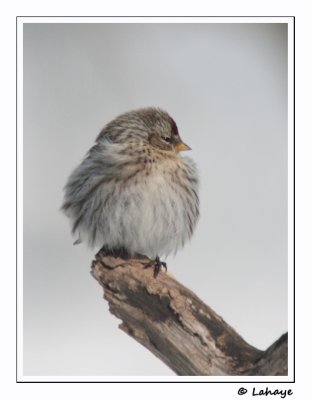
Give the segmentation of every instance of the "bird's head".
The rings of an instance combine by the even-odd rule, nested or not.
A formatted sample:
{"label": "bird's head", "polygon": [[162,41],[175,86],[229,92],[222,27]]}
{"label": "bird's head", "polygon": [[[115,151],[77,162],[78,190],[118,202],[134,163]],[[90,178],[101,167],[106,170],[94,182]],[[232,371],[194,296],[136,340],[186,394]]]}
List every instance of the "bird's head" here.
{"label": "bird's head", "polygon": [[191,148],[183,142],[181,138],[176,124],[172,117],[166,112],[160,109],[151,108],[144,111],[147,115],[149,128],[149,134],[148,138],[151,145],[157,148],[167,151],[171,151],[178,152],[182,151],[191,150]]}
{"label": "bird's head", "polygon": [[122,114],[106,126],[100,134],[97,140],[99,140],[103,137],[108,137],[112,142],[123,143],[145,142],[156,148],[160,149],[164,151],[178,152],[187,150],[191,150],[191,148],[183,142],[179,134],[177,126],[175,122],[166,111],[158,108],[150,107],[148,108],[144,108]]}

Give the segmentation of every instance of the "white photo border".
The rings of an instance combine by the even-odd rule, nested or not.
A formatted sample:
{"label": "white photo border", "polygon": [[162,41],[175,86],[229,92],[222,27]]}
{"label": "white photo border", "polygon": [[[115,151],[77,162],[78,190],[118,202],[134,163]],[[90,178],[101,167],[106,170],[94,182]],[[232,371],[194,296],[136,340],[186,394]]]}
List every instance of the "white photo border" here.
{"label": "white photo border", "polygon": [[[134,383],[148,382],[167,383],[256,383],[295,383],[295,378],[295,229],[295,182],[294,178],[295,170],[295,45],[295,16],[243,16],[239,17],[221,16],[206,17],[202,16],[167,16],[145,16],[113,16],[109,17],[91,16],[86,17],[82,16],[16,16],[16,100],[17,182],[17,230],[16,237],[17,243],[16,288],[16,382],[63,382],[72,383],[76,382],[87,383],[103,382]],[[260,376],[259,380],[252,376],[227,376],[189,376],[185,377],[179,376],[173,378],[169,376],[79,376],[24,376],[23,371],[23,253],[23,25],[29,23],[109,23],[113,24],[124,23],[270,23],[288,23],[288,351],[288,376]]]}

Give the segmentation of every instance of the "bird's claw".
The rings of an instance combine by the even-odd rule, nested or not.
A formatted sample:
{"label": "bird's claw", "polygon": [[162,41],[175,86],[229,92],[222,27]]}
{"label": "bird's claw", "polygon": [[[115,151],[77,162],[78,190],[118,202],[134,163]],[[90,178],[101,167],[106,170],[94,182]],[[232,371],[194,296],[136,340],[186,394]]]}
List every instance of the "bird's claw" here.
{"label": "bird's claw", "polygon": [[154,271],[153,275],[155,279],[158,275],[161,269],[161,267],[164,267],[167,272],[167,265],[165,262],[161,261],[160,260],[158,256],[157,256],[155,260],[152,260],[144,266],[144,269],[151,268],[149,267],[154,267]]}

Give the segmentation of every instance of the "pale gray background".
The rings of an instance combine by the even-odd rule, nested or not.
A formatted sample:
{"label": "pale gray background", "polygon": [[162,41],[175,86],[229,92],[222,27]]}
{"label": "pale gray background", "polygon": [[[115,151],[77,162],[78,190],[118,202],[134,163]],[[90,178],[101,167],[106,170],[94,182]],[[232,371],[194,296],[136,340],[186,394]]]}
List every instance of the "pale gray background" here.
{"label": "pale gray background", "polygon": [[103,126],[118,114],[138,107],[154,105],[165,109],[175,118],[182,137],[193,149],[190,154],[198,165],[201,177],[201,218],[193,240],[174,258],[168,259],[170,272],[195,292],[241,334],[252,345],[264,350],[287,329],[287,24],[24,24],[24,375],[175,375],[150,353],[117,328],[119,321],[109,313],[106,303],[102,299],[102,289],[88,272],[94,252],[83,245],[73,246],[68,221],[59,211],[62,200],[62,189],[69,174],[82,158]]}

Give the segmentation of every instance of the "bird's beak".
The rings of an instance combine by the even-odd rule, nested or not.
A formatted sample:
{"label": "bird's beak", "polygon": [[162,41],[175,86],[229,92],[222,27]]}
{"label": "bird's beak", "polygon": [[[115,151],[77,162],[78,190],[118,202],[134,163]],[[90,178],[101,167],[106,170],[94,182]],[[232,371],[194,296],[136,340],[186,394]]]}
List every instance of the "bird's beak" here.
{"label": "bird's beak", "polygon": [[181,142],[175,146],[175,150],[178,152],[183,151],[191,150],[191,148],[189,146],[182,142]]}

